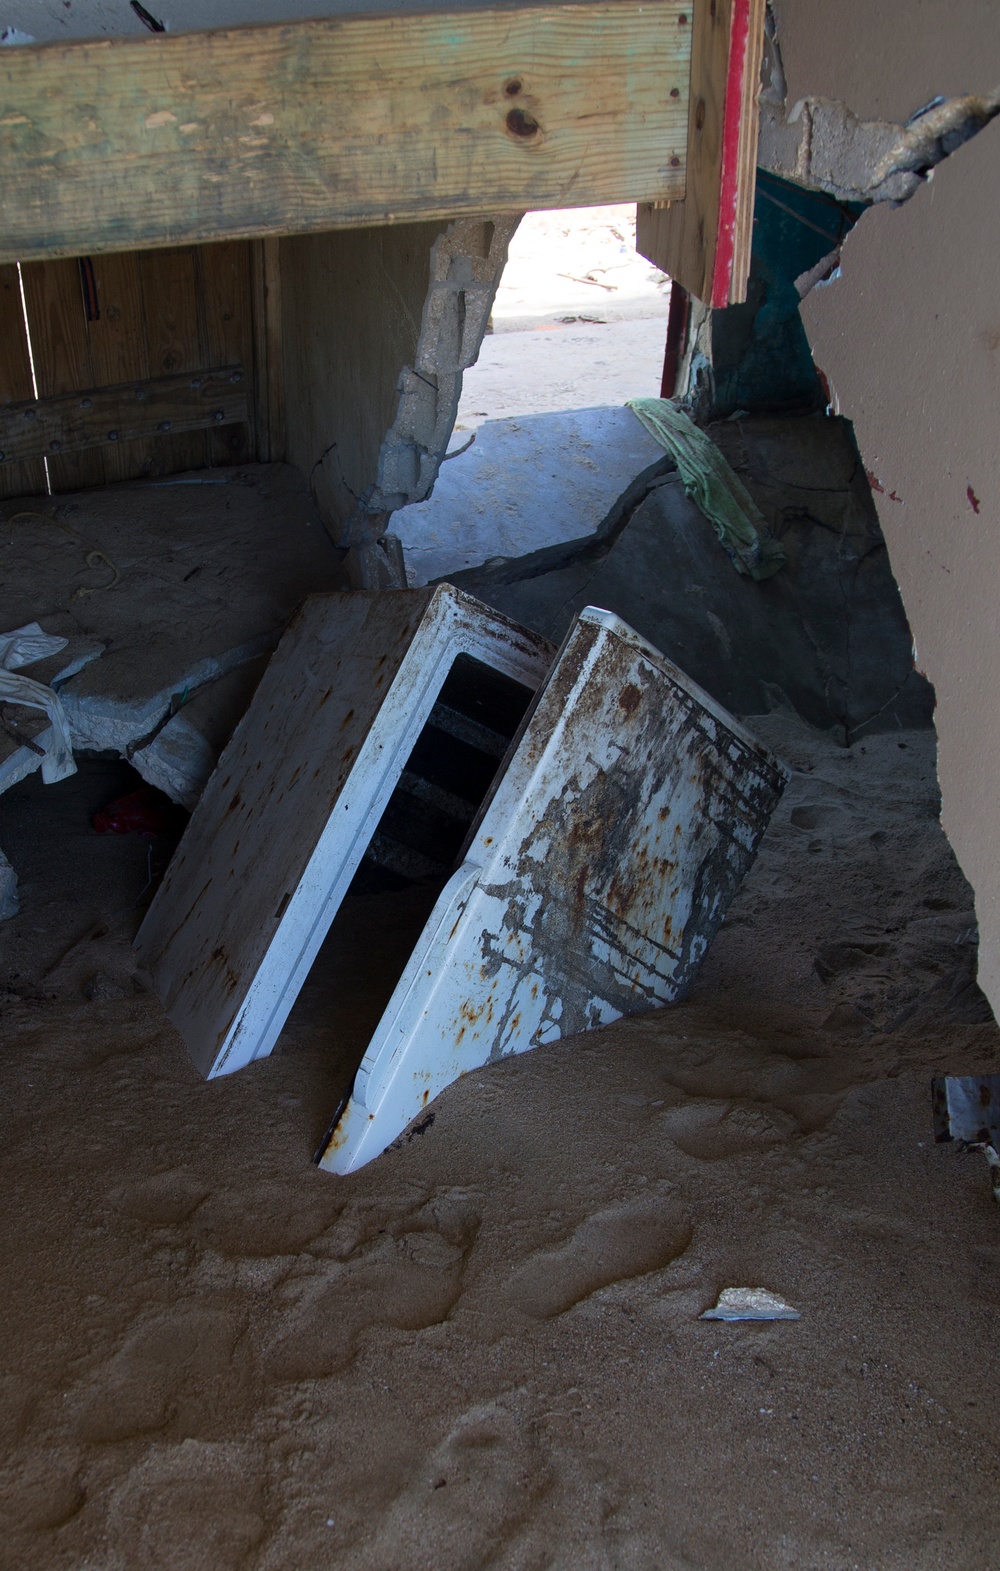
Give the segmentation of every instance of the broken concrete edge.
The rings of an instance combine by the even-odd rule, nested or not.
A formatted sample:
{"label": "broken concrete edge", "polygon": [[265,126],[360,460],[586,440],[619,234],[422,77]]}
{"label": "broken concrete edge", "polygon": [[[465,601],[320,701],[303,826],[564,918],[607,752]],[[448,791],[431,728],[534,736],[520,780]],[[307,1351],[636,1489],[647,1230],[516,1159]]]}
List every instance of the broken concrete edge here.
{"label": "broken concrete edge", "polygon": [[17,915],[20,909],[17,874],[1,849],[0,852],[0,921],[6,920]]}
{"label": "broken concrete edge", "polygon": [[999,88],[986,95],[968,95],[947,99],[920,110],[904,124],[862,120],[844,103],[820,97],[803,98],[785,116],[784,107],[762,102],[758,160],[761,165],[773,173],[810,188],[820,189],[842,201],[899,204],[909,199],[929,177],[935,167],[986,126],[1000,111]]}
{"label": "broken concrete edge", "polygon": [[350,586],[354,590],[377,590],[404,589],[408,587],[407,575],[403,545],[398,536],[387,533],[374,540],[350,547],[347,551],[344,564]]}
{"label": "broken concrete edge", "polygon": [[578,561],[599,560],[606,556],[635,513],[652,491],[672,478],[677,472],[676,462],[668,453],[642,470],[616,500],[597,528],[589,535],[546,547],[522,557],[493,558],[478,566],[432,581],[438,583],[454,582],[467,586],[474,595],[478,586],[512,584],[556,570]]}
{"label": "broken concrete edge", "polygon": [[[982,130],[1000,113],[1000,85],[989,92],[937,98],[915,110],[904,123],[861,119],[846,103],[819,95],[807,95],[790,106],[780,47],[780,29],[768,4],[759,103],[759,137],[756,162],[760,170],[807,190],[820,192],[853,209],[859,218],[866,209],[883,202],[898,207],[910,199],[933,175],[935,167]],[[701,425],[718,416],[711,309],[694,299],[676,385],[695,420]],[[800,299],[839,276],[842,242],[794,281]]]}
{"label": "broken concrete edge", "polygon": [[[376,476],[343,524],[327,524],[336,545],[361,553],[347,563],[355,587],[404,587],[390,583],[364,581],[383,570],[383,565],[364,551],[384,537],[391,513],[408,504],[428,499],[453,430],[462,389],[463,372],[477,360],[512,239],[523,214],[519,213],[454,221],[431,248],[430,279],[413,366],[403,366],[397,385],[398,400],[394,420],[381,443]],[[337,510],[323,504],[326,494],[339,494],[344,482],[336,473],[337,455],[333,450],[316,465],[311,483],[323,518],[334,519]]]}

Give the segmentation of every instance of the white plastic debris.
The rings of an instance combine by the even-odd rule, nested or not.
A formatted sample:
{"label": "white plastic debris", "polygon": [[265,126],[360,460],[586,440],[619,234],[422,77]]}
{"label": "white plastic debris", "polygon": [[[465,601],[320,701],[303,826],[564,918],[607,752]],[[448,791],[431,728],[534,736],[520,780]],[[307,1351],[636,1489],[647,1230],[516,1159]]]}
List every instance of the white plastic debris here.
{"label": "white plastic debris", "polygon": [[55,783],[75,773],[77,768],[72,755],[69,721],[59,696],[50,688],[29,678],[4,670],[0,670],[0,704],[9,703],[41,710],[48,714],[51,724],[35,741],[44,749],[41,767],[43,781],[47,784]]}
{"label": "white plastic debris", "polygon": [[973,1151],[981,1151],[985,1156],[989,1169],[994,1200],[1000,1203],[1000,1154],[992,1144],[985,1142],[969,1143],[968,1150]]}
{"label": "white plastic debris", "polygon": [[0,30],[0,46],[14,46],[35,43],[35,37],[13,26],[9,26]]}
{"label": "white plastic debris", "polygon": [[46,634],[36,621],[4,633],[0,633],[0,665],[4,670],[11,671],[49,657],[67,647],[69,640],[61,636]]}
{"label": "white plastic debris", "polygon": [[799,1312],[777,1295],[765,1288],[726,1288],[721,1291],[716,1305],[699,1316],[701,1320],[745,1321],[797,1320],[801,1318]]}

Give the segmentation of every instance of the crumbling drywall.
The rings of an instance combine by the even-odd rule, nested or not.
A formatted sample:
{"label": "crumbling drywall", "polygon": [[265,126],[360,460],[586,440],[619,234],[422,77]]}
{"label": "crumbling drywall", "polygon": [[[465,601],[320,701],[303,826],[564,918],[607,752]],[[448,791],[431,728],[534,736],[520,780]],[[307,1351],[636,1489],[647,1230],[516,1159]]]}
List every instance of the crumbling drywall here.
{"label": "crumbling drywall", "polygon": [[280,242],[281,305],[288,461],[308,477],[313,496],[334,543],[348,551],[348,571],[356,588],[392,587],[402,581],[402,556],[385,552],[383,538],[393,510],[429,495],[453,427],[461,391],[462,373],[477,358],[519,213],[486,218],[427,221],[290,237]]}
{"label": "crumbling drywall", "polygon": [[[1000,775],[1000,621],[995,610],[1000,596],[1000,446],[996,437],[1000,401],[1000,316],[994,271],[1000,248],[1000,131],[994,124],[934,171],[934,177],[900,209],[883,204],[864,215],[844,244],[840,276],[808,296],[802,311],[817,362],[826,373],[839,409],[853,421],[923,668],[936,687],[944,826],[975,891],[981,937],[979,981],[996,1010],[1000,1008],[1000,805],[995,784]],[[994,0],[957,0],[946,11],[926,0],[839,0],[774,0],[789,101],[840,101],[858,122],[904,123],[914,109],[935,97],[992,99],[991,85],[1000,79],[1000,32]]]}
{"label": "crumbling drywall", "polygon": [[861,119],[845,103],[820,97],[801,98],[786,116],[783,109],[770,102],[762,105],[759,163],[773,172],[846,201],[875,202],[908,200],[926,179],[932,169],[987,125],[1000,111],[1000,88],[983,95],[964,95],[929,104],[905,123]]}
{"label": "crumbling drywall", "polygon": [[362,494],[338,537],[338,544],[364,548],[383,535],[390,513],[405,505],[428,498],[451,436],[461,394],[463,373],[477,358],[506,260],[509,244],[522,215],[508,214],[485,219],[464,219],[453,222],[435,242],[431,251],[430,276],[413,366],[403,366],[397,386],[398,401],[394,420],[382,441],[374,483]]}

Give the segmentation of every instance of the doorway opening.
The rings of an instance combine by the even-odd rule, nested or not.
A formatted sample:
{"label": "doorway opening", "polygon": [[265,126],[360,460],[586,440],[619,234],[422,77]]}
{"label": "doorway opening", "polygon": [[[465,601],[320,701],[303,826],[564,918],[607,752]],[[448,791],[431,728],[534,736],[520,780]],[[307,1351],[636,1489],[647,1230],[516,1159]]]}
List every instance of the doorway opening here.
{"label": "doorway opening", "polygon": [[593,533],[619,494],[656,456],[655,444],[626,405],[629,398],[660,395],[671,293],[669,278],[636,251],[636,205],[622,205],[527,213],[515,231],[478,359],[463,375],[463,390],[449,447],[430,498],[393,513],[392,531],[402,540],[409,584],[419,585],[477,566],[497,556],[515,557]]}

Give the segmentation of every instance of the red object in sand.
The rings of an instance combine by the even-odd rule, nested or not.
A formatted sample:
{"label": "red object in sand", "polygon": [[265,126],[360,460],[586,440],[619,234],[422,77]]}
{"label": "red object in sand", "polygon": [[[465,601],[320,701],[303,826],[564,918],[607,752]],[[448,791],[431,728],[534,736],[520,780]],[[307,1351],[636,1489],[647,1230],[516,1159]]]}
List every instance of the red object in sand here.
{"label": "red object in sand", "polygon": [[181,827],[181,812],[166,794],[152,786],[145,786],[129,794],[114,800],[93,815],[92,826],[99,834],[125,834],[135,832],[148,835],[177,833]]}

